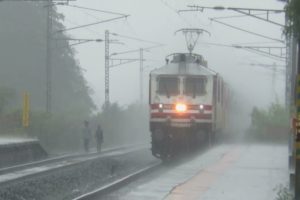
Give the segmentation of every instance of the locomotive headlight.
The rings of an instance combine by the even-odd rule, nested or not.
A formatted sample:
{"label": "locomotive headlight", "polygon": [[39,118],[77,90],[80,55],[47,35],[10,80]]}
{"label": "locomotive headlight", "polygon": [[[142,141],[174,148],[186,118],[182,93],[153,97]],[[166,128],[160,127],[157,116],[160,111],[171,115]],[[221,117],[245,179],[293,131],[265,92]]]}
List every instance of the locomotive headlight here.
{"label": "locomotive headlight", "polygon": [[202,110],[204,109],[204,105],[200,104],[202,105],[199,105],[199,109]]}
{"label": "locomotive headlight", "polygon": [[199,107],[199,109],[200,113],[204,113],[204,105],[200,104]]}
{"label": "locomotive headlight", "polygon": [[175,107],[176,111],[179,112],[184,112],[188,109],[187,108],[186,104],[181,103],[177,103]]}
{"label": "locomotive headlight", "polygon": [[163,104],[159,104],[158,106],[159,110],[159,112],[163,112]]}

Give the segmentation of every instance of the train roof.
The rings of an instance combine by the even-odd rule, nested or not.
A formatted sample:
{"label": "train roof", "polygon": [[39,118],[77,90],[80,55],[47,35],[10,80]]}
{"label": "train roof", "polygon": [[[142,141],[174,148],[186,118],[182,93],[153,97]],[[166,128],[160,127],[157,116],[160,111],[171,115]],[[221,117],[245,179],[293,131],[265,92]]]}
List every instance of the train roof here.
{"label": "train roof", "polygon": [[[155,69],[150,72],[151,75],[179,75],[177,74],[186,75],[217,75],[217,73],[207,67],[207,63],[203,58],[202,56],[197,54],[181,53],[175,53],[177,54],[172,54],[166,57],[166,64],[163,66],[159,68]],[[172,60],[169,62],[168,58],[172,56]]]}

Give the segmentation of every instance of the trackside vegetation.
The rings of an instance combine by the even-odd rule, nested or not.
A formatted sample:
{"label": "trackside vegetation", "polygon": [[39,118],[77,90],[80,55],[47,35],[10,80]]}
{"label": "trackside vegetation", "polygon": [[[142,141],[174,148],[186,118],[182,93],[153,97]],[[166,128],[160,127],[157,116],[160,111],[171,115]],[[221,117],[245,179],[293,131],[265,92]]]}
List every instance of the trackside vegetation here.
{"label": "trackside vegetation", "polygon": [[260,141],[265,142],[287,142],[288,135],[290,123],[289,117],[289,113],[284,106],[276,102],[271,104],[268,108],[264,109],[260,109],[256,107],[253,108],[251,115],[251,124],[247,132],[247,139]]}

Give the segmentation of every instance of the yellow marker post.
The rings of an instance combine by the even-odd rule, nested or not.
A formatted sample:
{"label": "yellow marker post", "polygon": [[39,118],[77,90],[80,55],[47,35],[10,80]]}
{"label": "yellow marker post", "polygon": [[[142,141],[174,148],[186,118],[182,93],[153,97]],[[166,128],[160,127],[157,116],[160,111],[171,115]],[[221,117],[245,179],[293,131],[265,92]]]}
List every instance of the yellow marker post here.
{"label": "yellow marker post", "polygon": [[23,127],[27,128],[28,126],[29,128],[29,117],[30,105],[30,101],[28,92],[24,92],[23,97],[23,106],[22,119],[22,123]]}

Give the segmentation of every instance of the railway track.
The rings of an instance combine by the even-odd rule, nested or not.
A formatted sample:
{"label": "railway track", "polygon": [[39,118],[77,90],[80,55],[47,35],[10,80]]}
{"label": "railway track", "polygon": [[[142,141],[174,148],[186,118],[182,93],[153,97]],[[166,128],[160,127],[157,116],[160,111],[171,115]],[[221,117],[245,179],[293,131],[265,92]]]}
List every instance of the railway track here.
{"label": "railway track", "polygon": [[0,175],[1,175],[18,171],[35,167],[43,166],[48,164],[58,162],[67,160],[72,159],[84,157],[93,157],[97,155],[102,155],[102,154],[116,151],[121,150],[132,147],[133,146],[121,146],[123,147],[110,148],[104,149],[100,154],[97,152],[87,153],[89,154],[84,153],[70,154],[60,156],[46,159],[19,165],[9,166],[11,167],[0,168]]}
{"label": "railway track", "polygon": [[187,162],[191,162],[193,160],[198,156],[204,154],[209,149],[205,148],[202,148],[202,149],[189,155],[185,155],[184,157],[178,157],[177,159],[169,161],[170,162],[163,162],[159,161],[141,169],[135,172],[120,178],[119,179],[105,185],[103,185],[94,190],[81,195],[74,198],[71,200],[94,200],[105,199],[106,195],[108,195],[113,192],[125,187],[129,184],[133,183],[139,179],[145,177],[151,173],[158,173],[158,174],[167,172],[168,171]]}
{"label": "railway track", "polygon": [[157,169],[162,165],[161,162],[157,162],[144,168],[137,171],[121,178],[113,182],[106,185],[102,186],[99,188],[85,194],[79,196],[73,199],[74,200],[92,200],[97,199],[104,195],[112,192],[136,180],[140,177],[144,176],[152,172]]}
{"label": "railway track", "polygon": [[[32,199],[33,196],[37,199],[42,199],[46,197],[50,199],[101,199],[115,191],[122,188],[128,184],[134,183],[144,177],[150,174],[168,170],[179,165],[187,160],[192,159],[193,155],[163,165],[160,160],[156,160],[150,155],[149,146],[140,145],[133,147],[121,147],[106,151],[100,154],[94,153],[87,155],[73,155],[76,157],[65,160],[64,158],[58,158],[58,162],[44,161],[49,164],[36,163],[34,167],[27,168],[15,171],[19,168],[25,166],[17,166],[13,169],[6,170],[14,170],[9,173],[0,175],[0,199],[14,199],[20,195],[23,199]],[[57,188],[58,184],[62,187]]]}
{"label": "railway track", "polygon": [[79,165],[87,161],[92,161],[90,160],[101,158],[126,154],[146,148],[146,147],[141,145],[139,146],[127,146],[115,148],[107,149],[100,153],[78,154],[72,155],[68,155],[59,157],[26,164],[5,168],[0,169],[0,187],[10,183],[37,176],[42,175],[74,166]]}

